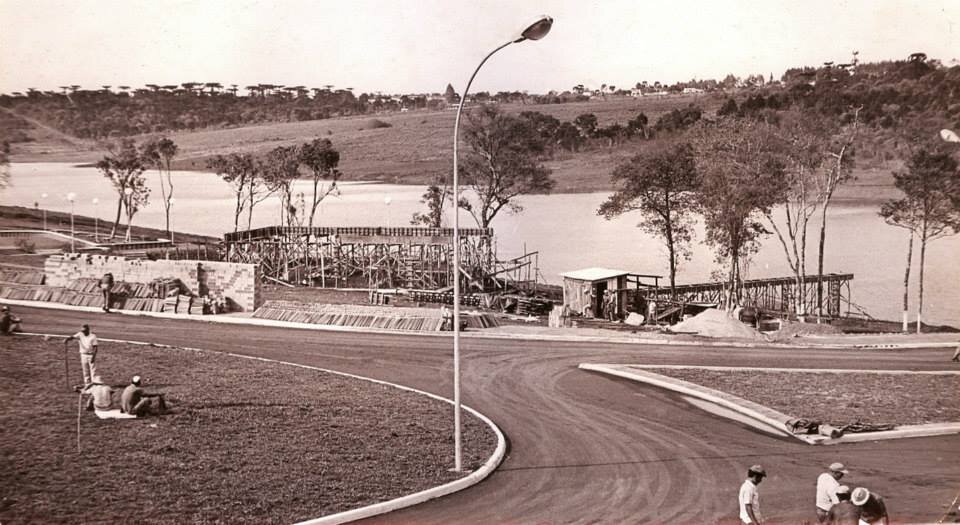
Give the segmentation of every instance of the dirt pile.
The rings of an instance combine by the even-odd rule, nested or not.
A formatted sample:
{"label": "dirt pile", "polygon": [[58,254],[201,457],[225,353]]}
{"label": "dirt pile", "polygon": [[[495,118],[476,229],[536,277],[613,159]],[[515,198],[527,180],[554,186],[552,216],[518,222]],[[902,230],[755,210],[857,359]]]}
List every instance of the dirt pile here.
{"label": "dirt pile", "polygon": [[725,337],[742,338],[756,340],[763,340],[764,336],[756,330],[732,317],[725,311],[710,308],[695,316],[673,325],[669,328],[671,332],[686,333],[695,333],[702,336],[711,337]]}

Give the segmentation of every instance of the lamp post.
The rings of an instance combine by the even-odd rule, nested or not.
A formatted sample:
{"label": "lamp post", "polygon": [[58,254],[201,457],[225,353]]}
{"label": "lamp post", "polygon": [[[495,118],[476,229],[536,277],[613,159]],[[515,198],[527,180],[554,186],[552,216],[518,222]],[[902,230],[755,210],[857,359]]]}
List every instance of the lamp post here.
{"label": "lamp post", "polygon": [[73,192],[71,192],[66,195],[66,199],[70,202],[71,210],[70,214],[71,234],[70,246],[71,248],[71,253],[75,253],[75,245],[74,241],[75,237],[74,220],[74,203],[76,199],[76,194]]}
{"label": "lamp post", "polygon": [[[43,220],[43,230],[46,231],[47,229],[47,219],[46,206],[44,202],[44,207],[42,208]],[[41,201],[45,200],[48,196],[48,194],[46,193],[42,193],[41,196]]]}
{"label": "lamp post", "polygon": [[98,209],[99,199],[93,197],[92,202],[95,207],[95,213],[94,211],[95,219],[95,242],[99,243],[99,230],[98,223],[99,221],[98,216]]}
{"label": "lamp post", "polygon": [[462,111],[472,82],[483,65],[492,55],[511,44],[529,40],[538,40],[546,36],[552,27],[553,19],[544,15],[522,31],[518,37],[499,46],[484,57],[471,75],[461,96],[456,113],[453,142],[453,170],[452,197],[454,205],[453,238],[453,310],[454,390],[455,464],[454,471],[458,472],[462,471],[461,441],[460,361],[460,249],[459,216],[458,136]]}

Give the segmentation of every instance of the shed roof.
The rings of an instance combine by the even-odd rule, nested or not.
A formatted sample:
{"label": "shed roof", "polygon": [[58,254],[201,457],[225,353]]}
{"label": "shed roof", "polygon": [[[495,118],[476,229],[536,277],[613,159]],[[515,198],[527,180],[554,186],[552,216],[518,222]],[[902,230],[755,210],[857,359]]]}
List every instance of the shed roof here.
{"label": "shed roof", "polygon": [[560,275],[565,278],[588,281],[595,281],[611,279],[617,277],[630,274],[630,272],[621,270],[596,267],[562,273]]}

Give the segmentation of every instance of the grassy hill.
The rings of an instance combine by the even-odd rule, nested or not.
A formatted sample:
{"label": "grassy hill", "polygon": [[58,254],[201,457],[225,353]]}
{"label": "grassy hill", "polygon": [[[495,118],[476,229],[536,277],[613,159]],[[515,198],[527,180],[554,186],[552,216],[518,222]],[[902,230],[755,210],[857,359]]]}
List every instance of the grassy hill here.
{"label": "grassy hill", "polygon": [[[340,166],[346,180],[382,181],[391,183],[424,184],[433,182],[438,175],[449,173],[452,165],[452,136],[455,114],[453,110],[432,111],[421,110],[284,123],[272,123],[239,127],[167,134],[178,144],[180,151],[173,167],[183,170],[206,170],[206,160],[215,155],[236,152],[264,153],[278,146],[307,142],[318,137],[329,138],[341,154]],[[553,116],[562,121],[571,121],[582,113],[594,113],[600,126],[616,123],[624,124],[642,112],[653,122],[669,111],[695,104],[712,116],[725,99],[717,95],[674,95],[667,97],[613,97],[576,103],[527,105],[515,104],[502,106],[508,112],[536,111]],[[557,192],[569,193],[610,190],[609,176],[616,165],[639,152],[650,143],[633,139],[613,148],[604,147],[601,142],[576,154],[561,152],[547,164],[553,171]],[[53,130],[35,125],[27,131],[33,141],[12,144],[12,161],[17,162],[56,162],[93,163],[105,153],[96,143],[56,134]],[[892,180],[887,166],[873,166],[869,169],[858,169],[858,182],[837,194],[838,199],[858,199],[877,200],[890,196]],[[135,136],[139,142],[147,136]]]}

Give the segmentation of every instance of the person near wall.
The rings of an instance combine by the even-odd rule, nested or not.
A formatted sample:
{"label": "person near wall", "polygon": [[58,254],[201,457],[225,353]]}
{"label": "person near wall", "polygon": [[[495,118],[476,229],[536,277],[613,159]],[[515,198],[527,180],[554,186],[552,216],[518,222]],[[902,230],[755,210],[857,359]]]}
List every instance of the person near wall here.
{"label": "person near wall", "polygon": [[102,308],[104,312],[110,312],[111,293],[114,285],[114,278],[112,274],[108,272],[103,275],[99,282],[99,286],[102,292],[103,304]]}

